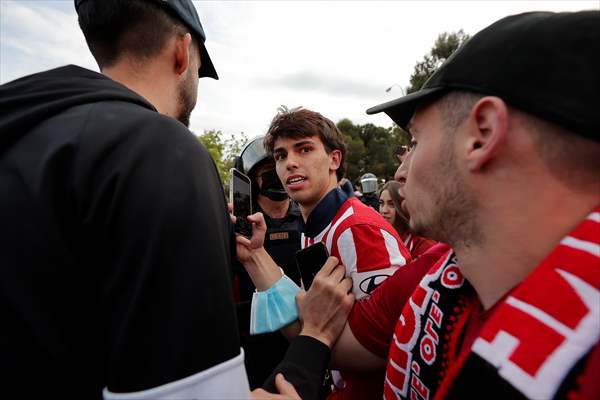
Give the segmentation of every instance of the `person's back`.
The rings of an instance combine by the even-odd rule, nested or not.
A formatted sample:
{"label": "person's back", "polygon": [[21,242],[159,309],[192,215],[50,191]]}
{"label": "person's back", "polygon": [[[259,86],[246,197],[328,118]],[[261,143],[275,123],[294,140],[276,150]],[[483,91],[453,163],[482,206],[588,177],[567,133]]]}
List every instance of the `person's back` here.
{"label": "person's back", "polygon": [[[199,58],[205,51],[201,36],[195,43],[183,24],[160,6],[148,1],[76,1],[81,26],[105,75],[70,66],[25,77],[0,87],[0,190],[7,194],[0,199],[2,257],[1,312],[4,327],[0,347],[4,394],[22,397],[99,398],[124,393],[153,389],[154,396],[191,393],[202,396],[248,396],[248,390],[240,348],[230,284],[231,233],[226,206],[214,161],[186,127],[164,113],[187,123],[195,98],[195,81],[204,73],[217,77],[208,57]],[[127,72],[129,57],[142,57],[133,50],[111,49],[97,42],[98,29],[115,17],[112,36],[121,33],[117,20],[134,25],[135,17],[147,22],[156,18],[154,26],[139,25],[131,36],[166,27],[179,29],[174,40],[148,51],[185,60],[178,75],[160,72],[151,53],[142,65],[155,73],[151,82],[140,69],[135,83]],[[162,99],[155,98],[149,84],[165,88]],[[187,104],[179,103],[177,92],[188,95]],[[170,2],[163,7],[180,6],[182,2]],[[125,86],[136,87],[136,93]]]}
{"label": "person's back", "polygon": [[[132,391],[154,386],[192,374],[239,354],[227,270],[230,254],[230,235],[223,195],[213,190],[198,190],[188,183],[202,182],[209,187],[218,187],[219,180],[209,155],[182,124],[157,113],[143,98],[98,74],[71,65],[5,85],[0,89],[7,114],[0,121],[2,148],[0,159],[0,184],[5,195],[0,200],[3,257],[2,302],[3,315],[2,370],[7,384],[24,394],[60,393],[65,397],[97,398],[108,383],[113,390]],[[171,308],[161,304],[160,297],[172,297],[177,291],[183,300]],[[207,344],[191,346],[154,346],[158,343],[193,342]],[[205,329],[202,321],[219,320],[223,329]],[[211,240],[205,240],[204,226],[211,226]],[[182,316],[197,314],[199,309],[205,310],[195,319]],[[215,296],[222,300],[203,308]],[[203,284],[210,273],[210,286]],[[174,356],[182,361],[169,362]],[[204,267],[197,261],[206,260]]]}

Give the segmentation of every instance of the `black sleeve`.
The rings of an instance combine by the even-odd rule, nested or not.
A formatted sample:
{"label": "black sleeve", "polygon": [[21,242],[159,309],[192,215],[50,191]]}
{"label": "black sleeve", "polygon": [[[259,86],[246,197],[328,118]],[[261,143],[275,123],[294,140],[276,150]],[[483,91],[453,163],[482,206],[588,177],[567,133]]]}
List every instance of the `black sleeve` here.
{"label": "black sleeve", "polygon": [[104,332],[108,343],[106,351],[108,389],[112,392],[139,391],[182,379],[233,358],[241,352],[231,286],[231,241],[229,221],[224,194],[216,168],[208,152],[188,130],[175,121],[155,113],[146,112],[139,117],[133,112],[124,113],[116,106],[91,111],[87,127],[81,137],[74,182],[78,212],[85,238],[80,257],[88,260],[91,271],[103,283],[98,295],[103,306]]}
{"label": "black sleeve", "polygon": [[282,373],[288,382],[293,384],[300,397],[304,400],[319,399],[322,388],[326,370],[329,363],[331,354],[329,347],[314,338],[307,336],[299,336],[292,341],[283,360],[275,369],[271,376],[267,379],[263,385],[263,389],[276,394],[275,379],[276,373]]}

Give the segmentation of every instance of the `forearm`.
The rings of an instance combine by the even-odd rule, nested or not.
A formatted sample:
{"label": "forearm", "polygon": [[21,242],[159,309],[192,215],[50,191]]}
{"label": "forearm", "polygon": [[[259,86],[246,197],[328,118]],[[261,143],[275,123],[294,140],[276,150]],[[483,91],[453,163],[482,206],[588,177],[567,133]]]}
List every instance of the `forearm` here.
{"label": "forearm", "polygon": [[374,354],[366,348],[357,340],[350,327],[347,322],[342,332],[332,349],[331,356],[331,368],[343,371],[371,371],[385,368],[385,359]]}
{"label": "forearm", "polygon": [[258,291],[264,291],[268,289],[280,279],[282,275],[281,270],[265,250],[262,246],[261,248],[252,251],[251,256],[248,260],[244,262],[244,266]]}

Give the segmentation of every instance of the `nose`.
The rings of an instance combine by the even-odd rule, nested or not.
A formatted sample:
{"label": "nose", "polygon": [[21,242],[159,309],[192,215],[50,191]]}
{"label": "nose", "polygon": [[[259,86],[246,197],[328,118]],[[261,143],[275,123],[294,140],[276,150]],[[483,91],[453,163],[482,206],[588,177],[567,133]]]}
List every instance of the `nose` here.
{"label": "nose", "polygon": [[394,176],[395,181],[399,182],[403,187],[406,182],[408,171],[408,167],[410,158],[411,157],[407,155],[407,156],[397,169]]}
{"label": "nose", "polygon": [[298,164],[296,159],[292,151],[290,154],[289,152],[285,160],[286,162],[286,164],[285,165],[287,170],[290,171],[298,168]]}

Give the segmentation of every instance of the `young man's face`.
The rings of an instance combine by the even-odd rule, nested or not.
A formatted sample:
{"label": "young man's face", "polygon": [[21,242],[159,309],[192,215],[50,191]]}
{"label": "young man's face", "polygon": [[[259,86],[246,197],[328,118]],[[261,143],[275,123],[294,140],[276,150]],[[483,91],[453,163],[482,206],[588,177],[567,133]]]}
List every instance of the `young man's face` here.
{"label": "young man's face", "polygon": [[336,170],[340,167],[341,153],[338,149],[328,153],[319,135],[309,137],[293,138],[279,137],[274,144],[274,155],[277,173],[288,195],[302,207],[306,210],[312,210],[323,197],[337,185]]}

